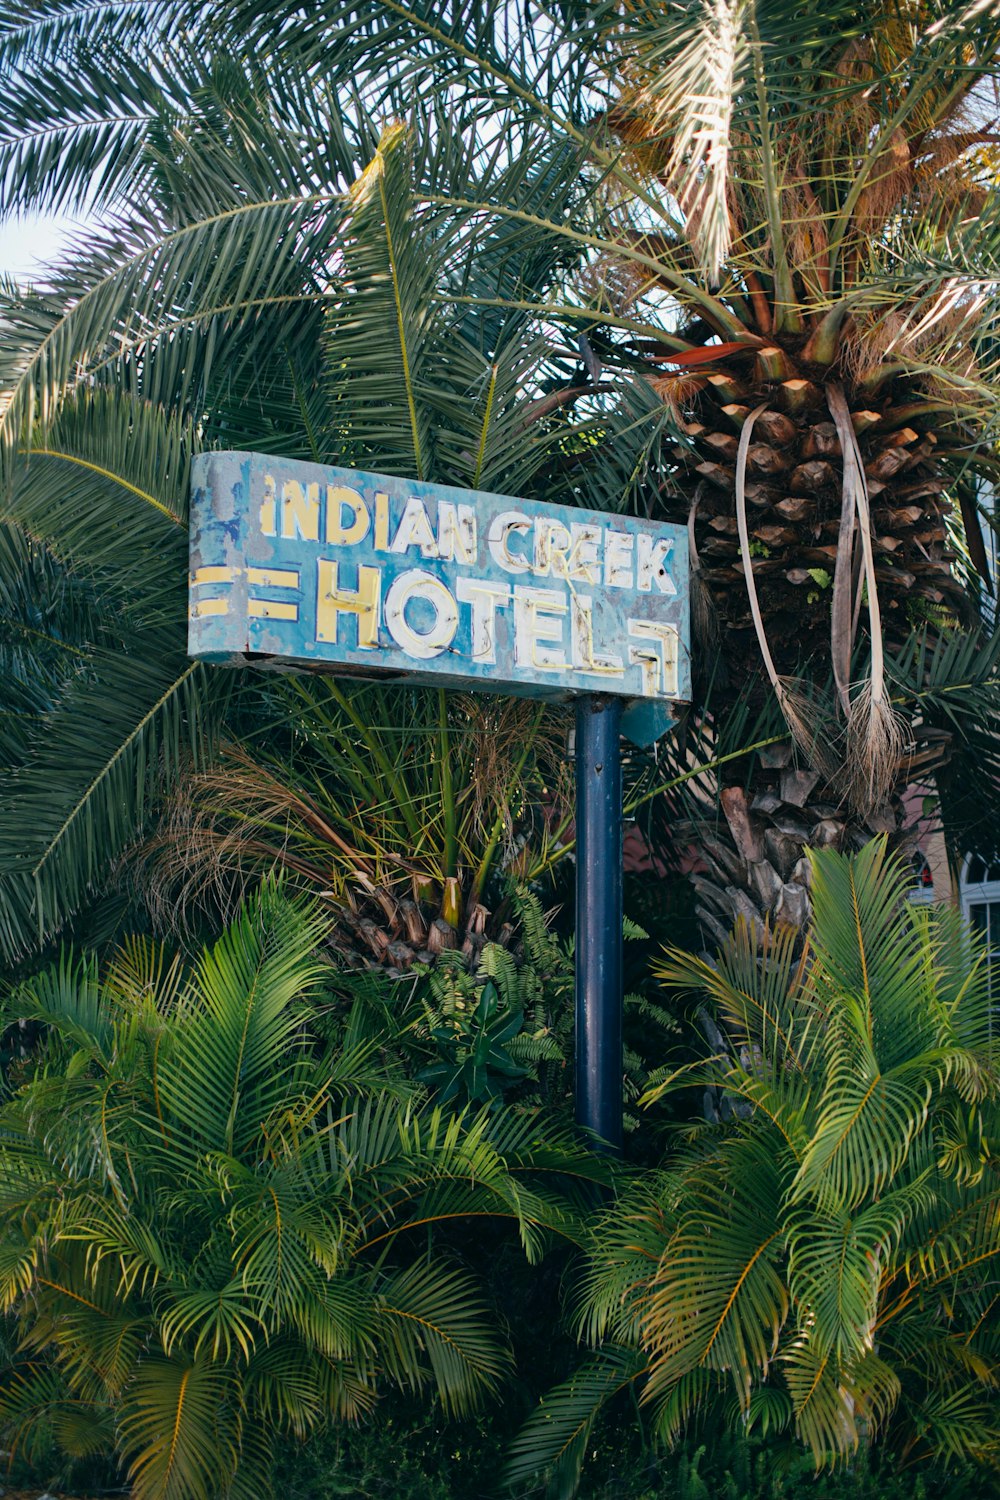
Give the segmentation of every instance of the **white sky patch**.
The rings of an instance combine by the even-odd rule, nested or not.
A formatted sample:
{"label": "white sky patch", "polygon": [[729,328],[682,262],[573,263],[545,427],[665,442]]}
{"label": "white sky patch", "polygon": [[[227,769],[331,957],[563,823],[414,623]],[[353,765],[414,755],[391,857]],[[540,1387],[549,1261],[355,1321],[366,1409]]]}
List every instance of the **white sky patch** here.
{"label": "white sky patch", "polygon": [[7,275],[21,281],[38,280],[44,267],[59,259],[71,237],[85,227],[85,221],[62,215],[32,215],[0,223],[0,275]]}

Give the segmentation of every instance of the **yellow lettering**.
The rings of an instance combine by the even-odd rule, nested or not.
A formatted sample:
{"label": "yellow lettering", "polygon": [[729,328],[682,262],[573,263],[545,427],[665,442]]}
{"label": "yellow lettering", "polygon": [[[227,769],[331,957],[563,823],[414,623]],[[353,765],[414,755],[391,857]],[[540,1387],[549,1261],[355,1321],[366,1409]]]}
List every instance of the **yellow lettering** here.
{"label": "yellow lettering", "polygon": [[650,646],[642,647],[633,645],[629,647],[629,660],[631,664],[640,666],[644,680],[644,696],[676,696],[678,692],[678,632],[673,625],[649,621],[629,619],[628,624],[628,635],[634,639],[651,642]]}
{"label": "yellow lettering", "polygon": [[456,581],[456,596],[460,602],[471,604],[471,639],[473,660],[490,664],[497,662],[496,610],[510,603],[511,591],[508,585],[494,583],[490,581],[459,577]]}
{"label": "yellow lettering", "polygon": [[560,670],[566,668],[567,663],[562,653],[563,625],[558,616],[565,615],[567,608],[565,596],[559,592],[551,589],[536,589],[516,586],[514,590],[515,664],[537,670]]}
{"label": "yellow lettering", "polygon": [[440,501],[438,505],[438,518],[437,555],[444,560],[454,560],[463,565],[472,566],[477,562],[477,532],[475,511],[471,506]]}
{"label": "yellow lettering", "polygon": [[533,571],[536,576],[552,575],[563,578],[568,576],[571,541],[570,533],[562,523],[556,520],[546,519],[535,523]]}
{"label": "yellow lettering", "polygon": [[375,497],[374,548],[377,552],[387,552],[389,548],[389,528],[390,518],[389,497],[387,493],[381,492],[376,492]]}
{"label": "yellow lettering", "polygon": [[313,483],[305,486],[296,481],[287,481],[282,487],[281,521],[281,534],[283,539],[319,540],[319,483]]}
{"label": "yellow lettering", "polygon": [[[363,540],[370,528],[371,520],[367,506],[361,495],[350,487],[328,485],[327,490],[326,513],[326,541],[332,546],[352,546]],[[350,515],[350,519],[345,526],[344,520],[345,509]]]}
{"label": "yellow lettering", "polygon": [[605,533],[604,564],[604,587],[623,587],[631,589],[633,585],[632,558],[635,537],[629,533],[608,529]]}
{"label": "yellow lettering", "polygon": [[636,587],[639,591],[649,592],[654,581],[660,592],[673,595],[678,591],[668,569],[668,561],[674,549],[674,539],[655,539],[645,532],[639,532],[637,540],[637,564]]}
{"label": "yellow lettering", "polygon": [[270,587],[297,588],[299,584],[299,574],[297,570],[286,570],[250,567],[246,570],[249,584],[261,585]]}
{"label": "yellow lettering", "polygon": [[419,546],[421,555],[426,558],[436,558],[438,554],[437,546],[426,510],[422,501],[417,496],[411,496],[407,501],[397,532],[390,546],[390,551],[394,553],[403,553],[412,546]]}
{"label": "yellow lettering", "polygon": [[[440,579],[425,570],[411,569],[398,575],[387,593],[385,605],[385,623],[397,645],[409,655],[421,659],[429,659],[439,655],[450,646],[457,629],[459,616],[455,598]],[[412,600],[421,600],[430,606],[434,617],[427,630],[418,631],[412,627],[405,617],[406,606]]]}
{"label": "yellow lettering", "polygon": [[224,598],[217,598],[213,599],[204,599],[191,604],[189,610],[190,618],[195,619],[213,616],[220,616],[228,614],[229,610],[228,600]]}
{"label": "yellow lettering", "polygon": [[191,576],[191,583],[196,586],[219,583],[233,583],[239,575],[240,569],[230,566],[201,566]]}
{"label": "yellow lettering", "polygon": [[517,511],[509,511],[497,515],[491,522],[487,537],[487,545],[495,563],[508,573],[520,574],[528,571],[529,564],[526,558],[511,552],[510,544],[512,533],[526,534],[531,528],[532,523],[528,517]]}
{"label": "yellow lettering", "polygon": [[578,670],[597,675],[611,675],[619,677],[624,676],[624,666],[620,656],[596,656],[594,649],[593,620],[593,602],[590,597],[574,594],[572,598],[571,621],[572,663]]}
{"label": "yellow lettering", "polygon": [[281,619],[294,621],[298,619],[298,605],[294,603],[269,600],[250,599],[247,603],[247,618]]}
{"label": "yellow lettering", "polygon": [[316,628],[317,640],[337,643],[339,617],[342,613],[357,616],[358,647],[362,649],[378,649],[379,611],[381,592],[381,573],[379,569],[362,565],[358,567],[358,583],[356,591],[339,587],[339,573],[337,561],[318,559],[317,624]]}

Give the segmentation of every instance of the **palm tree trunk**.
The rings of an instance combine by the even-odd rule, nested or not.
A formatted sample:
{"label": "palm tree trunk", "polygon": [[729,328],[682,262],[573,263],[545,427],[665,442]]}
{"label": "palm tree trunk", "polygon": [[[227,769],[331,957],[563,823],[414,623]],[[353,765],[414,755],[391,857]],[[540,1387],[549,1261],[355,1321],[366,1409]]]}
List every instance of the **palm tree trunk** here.
{"label": "palm tree trunk", "polygon": [[708,945],[714,948],[741,918],[754,927],[789,925],[803,932],[811,916],[809,848],[832,848],[843,853],[855,852],[876,835],[886,835],[891,849],[905,849],[916,835],[908,827],[902,787],[875,813],[865,817],[852,813],[817,771],[797,766],[791,740],[754,753],[753,769],[744,782],[724,786],[719,793],[719,816],[713,827],[691,821],[677,830],[682,841],[689,839],[698,857],[689,877],[695,889],[697,915]]}

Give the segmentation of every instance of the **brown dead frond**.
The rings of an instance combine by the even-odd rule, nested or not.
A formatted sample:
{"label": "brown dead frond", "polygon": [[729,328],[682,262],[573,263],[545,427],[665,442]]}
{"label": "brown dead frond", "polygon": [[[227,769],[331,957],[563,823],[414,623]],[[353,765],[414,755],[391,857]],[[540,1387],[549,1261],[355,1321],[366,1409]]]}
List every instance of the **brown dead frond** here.
{"label": "brown dead frond", "polygon": [[205,910],[221,913],[224,919],[230,918],[262,872],[282,868],[298,888],[317,892],[330,890],[337,880],[328,862],[309,856],[294,835],[302,825],[304,802],[267,771],[233,746],[220,764],[180,780],[155,832],[137,848],[130,863],[133,875],[138,876],[156,929],[190,928]]}
{"label": "brown dead frond", "polygon": [[580,294],[586,299],[588,306],[607,311],[617,317],[627,317],[650,285],[650,271],[623,256],[603,254],[581,268],[578,280]]}
{"label": "brown dead frond", "polygon": [[786,224],[786,241],[793,263],[809,285],[812,292],[825,296],[829,291],[829,243],[824,210],[817,197],[809,177],[808,143],[792,134],[783,143],[785,181],[783,196],[783,214]]}
{"label": "brown dead frond", "polygon": [[827,780],[833,780],[843,762],[843,732],[834,720],[827,705],[819,703],[809,685],[799,679],[787,677],[776,678],[774,690],[785,721],[796,744],[809,764]]}
{"label": "brown dead frond", "polygon": [[469,757],[468,785],[470,794],[468,840],[477,846],[489,839],[498,818],[503,820],[505,855],[513,856],[526,804],[536,797],[549,801],[565,796],[565,749],[567,725],[563,714],[551,708],[541,712],[537,704],[525,699],[463,696],[455,702],[457,710],[465,720],[466,753]]}
{"label": "brown dead frond", "polygon": [[923,381],[925,390],[949,400],[954,391],[953,382],[949,385],[949,376],[958,376],[960,380],[976,379],[976,357],[970,341],[978,330],[981,314],[989,299],[989,291],[963,277],[953,277],[907,306],[859,308],[842,335],[841,356],[844,371],[856,381],[863,381],[888,360],[924,361],[929,365]]}
{"label": "brown dead frond", "polygon": [[859,309],[845,323],[840,338],[839,363],[844,375],[853,383],[861,383],[876,372],[888,359],[888,352],[902,327],[905,315],[902,310],[889,308],[880,310]]}
{"label": "brown dead frond", "polygon": [[690,408],[707,385],[707,377],[702,374],[694,374],[682,372],[667,372],[649,377],[649,386],[665,404],[671,408],[678,424],[682,426],[686,419],[684,414],[685,408]]}
{"label": "brown dead frond", "polygon": [[859,235],[864,239],[872,237],[886,224],[912,187],[914,181],[909,140],[902,129],[896,128],[884,143],[869,172],[864,186],[858,198],[853,217],[853,223]]}
{"label": "brown dead frond", "polygon": [[824,160],[833,163],[845,158],[855,158],[859,153],[858,148],[868,140],[876,113],[866,87],[875,78],[868,39],[861,38],[850,41],[844,49],[834,71],[841,87],[831,95],[825,110],[817,121],[817,127],[822,133],[822,152]]}
{"label": "brown dead frond", "polygon": [[897,782],[908,736],[906,724],[886,696],[878,694],[869,679],[852,695],[850,721],[847,732],[847,754],[839,780],[851,810],[864,818],[869,816],[885,803]]}

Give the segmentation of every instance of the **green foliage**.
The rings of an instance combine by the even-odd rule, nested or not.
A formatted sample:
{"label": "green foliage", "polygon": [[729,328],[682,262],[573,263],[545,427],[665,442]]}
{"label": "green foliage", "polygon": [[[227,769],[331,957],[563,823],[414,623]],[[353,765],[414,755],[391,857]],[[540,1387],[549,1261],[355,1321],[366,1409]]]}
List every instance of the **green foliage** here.
{"label": "green foliage", "polygon": [[8,1019],[29,1020],[44,1032],[0,1111],[0,1200],[9,1227],[0,1250],[0,1294],[19,1331],[19,1348],[2,1381],[0,1416],[8,1447],[31,1454],[53,1444],[74,1456],[102,1450],[118,1458],[138,1500],[258,1494],[274,1444],[282,1435],[302,1438],[331,1421],[362,1419],[385,1386],[433,1394],[445,1413],[467,1412],[496,1391],[510,1369],[510,1352],[462,1258],[435,1248],[425,1227],[494,1215],[512,1222],[529,1259],[540,1257],[552,1235],[573,1242],[581,1235],[571,1178],[598,1180],[606,1174],[567,1135],[542,1126],[536,1115],[457,1114],[430,1106],[418,1087],[379,1059],[379,1038],[349,1022],[341,1046],[324,1044],[311,1019],[329,969],[315,954],[325,923],[316,909],[291,905],[270,885],[245,907],[222,937],[187,963],[136,939],[102,970],[94,959],[65,953],[58,965],[21,984],[8,999]]}
{"label": "green foliage", "polygon": [[[519,939],[511,950],[498,943],[487,943],[475,964],[454,951],[441,954],[433,967],[422,971],[410,990],[401,982],[400,993],[408,993],[409,1035],[414,1043],[432,1043],[436,1054],[415,1076],[442,1091],[441,1099],[491,1099],[544,1106],[569,1124],[574,1112],[571,1090],[574,1043],[574,939],[560,938],[551,928],[536,893],[519,888],[512,890],[504,908]],[[667,1010],[642,993],[629,993],[624,996],[627,1035],[624,1056],[625,1125],[630,1134],[639,1131],[636,1103],[654,1076],[653,1061],[677,1025]],[[646,941],[646,931],[626,916],[623,931],[627,945]]]}
{"label": "green foliage", "polygon": [[595,1414],[618,1387],[637,1390],[659,1441],[674,1442],[695,1412],[729,1402],[731,1418],[765,1437],[793,1432],[820,1465],[835,1465],[876,1437],[908,1461],[1000,1463],[1000,1417],[995,1392],[1000,1370],[996,1301],[1000,1256],[998,1064],[987,959],[950,908],[911,908],[905,900],[908,875],[878,840],[852,859],[827,850],[811,856],[814,925],[805,956],[798,956],[792,931],[757,934],[741,924],[713,964],[674,949],[657,968],[670,987],[708,997],[722,1030],[707,1028],[712,1051],[671,1071],[647,1092],[646,1101],[691,1089],[715,1092],[714,1121],[691,1121],[675,1157],[637,1181],[598,1224],[578,1296],[578,1328],[597,1348],[577,1374],[549,1396],[514,1446],[513,1479],[582,1448]]}
{"label": "green foliage", "polygon": [[433,1044],[438,1057],[417,1074],[418,1079],[438,1091],[441,1100],[484,1101],[499,1098],[528,1079],[535,1087],[517,1089],[520,1096],[538,1099],[540,1069],[550,1084],[552,1067],[566,1064],[561,1035],[565,1029],[572,975],[571,961],[548,930],[539,899],[531,892],[512,892],[512,914],[521,929],[522,949],[519,958],[498,943],[486,943],[474,968],[458,953],[444,953],[435,967],[425,971],[414,996],[423,1009],[422,1030]]}
{"label": "green foliage", "polygon": [[[992,1479],[970,1469],[899,1470],[859,1455],[849,1468],[818,1478],[810,1461],[725,1431],[702,1432],[666,1454],[654,1454],[622,1420],[607,1423],[590,1444],[579,1492],[581,1500],[992,1500]],[[446,1425],[392,1397],[381,1409],[379,1422],[353,1429],[339,1428],[301,1448],[286,1449],[273,1473],[272,1492],[298,1500],[481,1500],[496,1494],[495,1475],[512,1414],[495,1409],[477,1418]]]}
{"label": "green foliage", "polygon": [[[0,348],[0,523],[47,554],[69,580],[46,631],[21,643],[39,662],[29,672],[0,654],[5,698],[36,718],[17,725],[0,820],[0,948],[9,960],[36,949],[106,883],[110,862],[145,829],[165,790],[188,776],[213,750],[222,721],[233,727],[232,674],[206,671],[186,658],[187,467],[195,448],[235,447],[369,467],[520,494],[558,489],[559,458],[571,424],[560,407],[538,408],[567,342],[525,305],[502,313],[504,289],[529,304],[528,274],[546,275],[553,262],[532,211],[562,214],[584,191],[575,162],[543,145],[513,168],[464,150],[448,131],[431,143],[392,125],[382,140],[360,107],[352,119],[316,80],[258,72],[249,52],[211,67],[176,43],[157,51],[157,15],[127,31],[130,47],[152,46],[147,68],[118,52],[124,33],[101,6],[82,26],[103,60],[97,97],[148,92],[147,106],[108,172],[135,198],[43,290],[3,289]],[[0,75],[11,88],[11,130],[31,107],[35,66],[48,76],[47,47],[77,47],[76,19],[67,12],[60,42],[37,20],[0,31]],[[452,879],[472,823],[488,822],[485,806],[460,783],[425,827],[444,879]],[[61,195],[58,178],[77,169],[2,136],[0,157],[35,190]],[[509,823],[497,809],[471,855],[471,899],[478,899]],[[39,701],[29,677],[51,675],[52,638],[72,640],[79,654]],[[494,191],[524,214],[515,244],[504,218],[488,230],[477,218]],[[68,135],[53,127],[68,152],[98,149],[87,123],[77,118]],[[74,635],[75,598],[85,586],[97,593],[91,625]],[[370,745],[362,748],[368,784],[393,780]],[[398,829],[373,813],[370,844],[380,853]],[[4,180],[0,218],[22,191]],[[410,843],[420,842],[414,785]],[[455,200],[448,211],[428,199],[427,189]],[[116,129],[107,122],[96,130],[105,150]],[[408,800],[390,785],[388,804],[400,809]]]}

